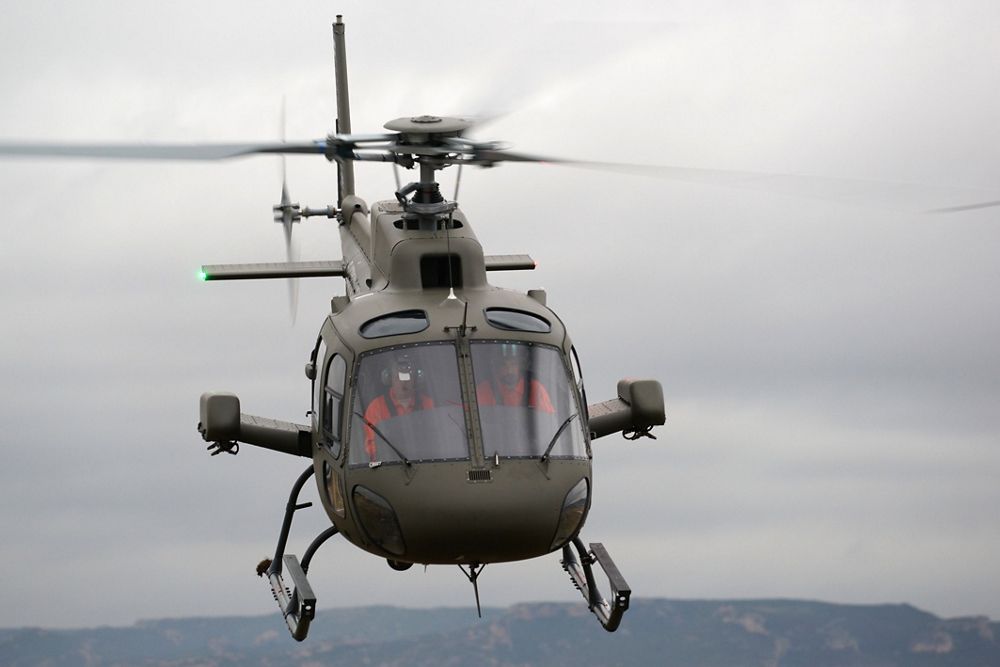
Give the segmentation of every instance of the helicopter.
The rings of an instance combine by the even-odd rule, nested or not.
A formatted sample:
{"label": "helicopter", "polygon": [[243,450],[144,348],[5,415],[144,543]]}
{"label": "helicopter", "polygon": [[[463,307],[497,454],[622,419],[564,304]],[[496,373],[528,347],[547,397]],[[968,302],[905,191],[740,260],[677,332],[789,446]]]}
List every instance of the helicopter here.
{"label": "helicopter", "polygon": [[[202,266],[204,281],[342,277],[346,294],[333,297],[304,371],[310,385],[310,424],[299,424],[243,413],[238,395],[208,391],[200,397],[198,430],[211,455],[239,453],[241,443],[311,460],[292,487],[273,557],[260,562],[256,572],[267,580],[294,640],[303,641],[315,616],[317,599],[306,575],[318,547],[337,534],[400,571],[421,565],[458,565],[473,586],[479,609],[478,578],[488,564],[526,560],[560,551],[562,567],[606,631],[616,631],[629,605],[631,589],[602,542],[585,544],[580,536],[592,502],[592,441],[618,432],[634,440],[665,423],[662,386],[654,379],[623,379],[613,400],[588,404],[578,355],[561,319],[548,307],[545,291],[515,292],[489,284],[488,273],[535,269],[530,255],[486,255],[462,209],[442,195],[435,173],[448,167],[491,167],[504,162],[561,162],[508,150],[502,143],[469,139],[475,120],[428,115],[399,118],[385,124],[385,133],[352,133],[347,79],[345,26],[340,15],[333,26],[337,101],[337,131],[322,140],[298,143],[195,145],[78,145],[4,144],[0,153],[18,155],[146,159],[224,159],[252,155],[318,154],[338,166],[337,204],[313,209],[292,202],[285,182],[273,217],[283,227],[289,262]],[[291,241],[294,225],[313,217],[335,221],[341,238],[342,259],[316,262],[293,262]],[[418,172],[418,181],[398,186],[393,198],[368,204],[355,193],[354,161],[383,162]],[[312,477],[330,524],[299,557],[286,552],[293,516],[311,503],[299,503],[299,494]],[[599,564],[607,578],[611,595],[602,595],[594,572]]]}

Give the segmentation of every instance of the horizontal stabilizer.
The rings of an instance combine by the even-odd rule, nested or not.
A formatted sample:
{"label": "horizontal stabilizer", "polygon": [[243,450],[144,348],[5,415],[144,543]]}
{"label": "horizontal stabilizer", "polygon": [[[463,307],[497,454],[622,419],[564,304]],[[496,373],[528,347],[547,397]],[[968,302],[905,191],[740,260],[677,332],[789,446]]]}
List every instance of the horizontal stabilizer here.
{"label": "horizontal stabilizer", "polygon": [[520,254],[516,255],[485,255],[485,265],[486,271],[535,270],[536,264],[532,258],[526,254]]}
{"label": "horizontal stabilizer", "polygon": [[312,261],[240,264],[206,265],[202,267],[201,276],[204,281],[222,280],[265,279],[317,277],[342,277],[344,273],[343,261],[338,260],[333,261]]}

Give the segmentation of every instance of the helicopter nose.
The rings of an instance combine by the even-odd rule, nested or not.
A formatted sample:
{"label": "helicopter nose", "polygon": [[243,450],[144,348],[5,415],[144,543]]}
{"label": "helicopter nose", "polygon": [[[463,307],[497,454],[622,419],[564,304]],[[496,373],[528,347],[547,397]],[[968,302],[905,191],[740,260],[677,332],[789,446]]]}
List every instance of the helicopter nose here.
{"label": "helicopter nose", "polygon": [[[384,499],[395,516],[405,552],[393,554],[417,563],[479,563],[511,561],[539,556],[551,552],[582,526],[587,505],[589,469],[585,461],[558,461],[549,466],[546,477],[538,460],[502,460],[498,466],[470,471],[468,463],[451,462],[415,464],[409,484],[384,484],[387,475],[369,475],[371,489]],[[569,512],[565,507],[571,490],[583,488],[582,503],[575,495]],[[379,526],[390,526],[392,521],[371,519]],[[389,472],[376,469],[373,473]]]}

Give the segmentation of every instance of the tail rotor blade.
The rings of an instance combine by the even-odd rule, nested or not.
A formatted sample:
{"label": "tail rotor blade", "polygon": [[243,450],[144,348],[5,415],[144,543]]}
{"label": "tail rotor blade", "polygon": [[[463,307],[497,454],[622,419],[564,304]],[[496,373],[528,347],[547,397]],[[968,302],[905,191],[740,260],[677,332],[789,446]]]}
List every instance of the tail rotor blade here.
{"label": "tail rotor blade", "polygon": [[[292,232],[294,223],[296,219],[293,212],[293,206],[288,192],[287,181],[287,173],[286,156],[281,154],[281,174],[282,180],[281,199],[282,223],[286,249],[286,257],[289,262],[297,261],[298,257],[297,246],[293,243]],[[290,320],[294,326],[296,320],[299,288],[298,279],[291,277],[288,281],[288,289]],[[283,94],[280,115],[280,138],[282,144],[286,143],[286,98]]]}
{"label": "tail rotor blade", "polygon": [[[292,223],[290,211],[283,216],[282,222],[286,248],[286,257],[288,262],[293,262],[298,261],[298,249],[292,238]],[[295,324],[297,312],[299,282],[297,278],[289,278],[287,282],[288,284],[289,306],[291,323]],[[283,188],[283,199],[287,196]]]}

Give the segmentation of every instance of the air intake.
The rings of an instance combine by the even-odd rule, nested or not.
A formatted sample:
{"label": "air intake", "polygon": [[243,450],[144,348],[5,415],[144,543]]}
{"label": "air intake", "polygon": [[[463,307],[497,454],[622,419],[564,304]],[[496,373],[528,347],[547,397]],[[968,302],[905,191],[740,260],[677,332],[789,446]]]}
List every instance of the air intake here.
{"label": "air intake", "polygon": [[491,470],[478,470],[470,470],[468,474],[468,480],[471,482],[491,482]]}

